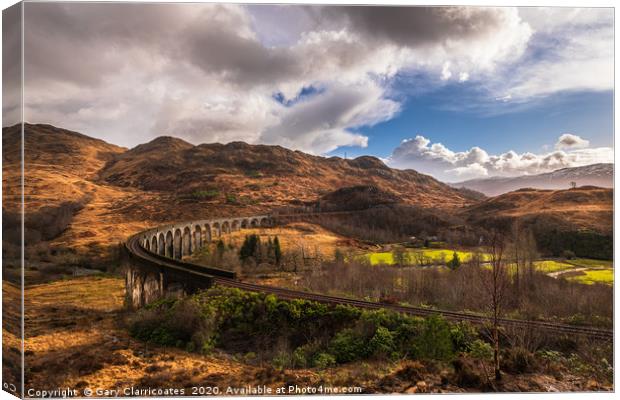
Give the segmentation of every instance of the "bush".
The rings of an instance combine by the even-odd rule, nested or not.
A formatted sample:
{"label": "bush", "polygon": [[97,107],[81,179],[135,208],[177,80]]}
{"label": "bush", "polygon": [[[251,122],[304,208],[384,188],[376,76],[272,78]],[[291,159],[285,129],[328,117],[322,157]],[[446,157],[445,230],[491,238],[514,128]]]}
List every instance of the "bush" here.
{"label": "bush", "polygon": [[367,356],[365,341],[363,337],[362,337],[352,329],[346,329],[336,334],[329,347],[331,354],[333,354],[338,363],[344,363],[363,358]]}
{"label": "bush", "polygon": [[288,368],[290,368],[293,363],[292,362],[292,357],[290,353],[288,352],[278,352],[274,358],[272,360],[272,364],[274,368],[282,370]]}
{"label": "bush", "polygon": [[416,358],[425,359],[430,359],[445,360],[450,358],[454,355],[454,351],[450,326],[443,318],[436,316],[432,316],[424,320],[422,331],[419,336],[415,339],[413,353]]}
{"label": "bush", "polygon": [[468,354],[473,358],[480,360],[491,360],[494,354],[492,346],[488,343],[482,340],[478,339],[471,343],[470,348]]}
{"label": "bush", "polygon": [[512,348],[506,349],[502,352],[502,357],[500,362],[501,368],[508,372],[519,374],[529,372],[533,372],[537,365],[535,357],[527,349],[520,347],[516,347]]}
{"label": "bush", "polygon": [[210,190],[199,190],[192,192],[192,197],[196,199],[206,199],[208,200],[213,199],[219,196],[220,192],[216,189],[212,189]]}
{"label": "bush", "polygon": [[461,264],[458,254],[456,251],[454,251],[452,259],[447,263],[447,265],[450,269],[454,270],[460,266]]}
{"label": "bush", "polygon": [[394,335],[386,328],[381,326],[377,328],[377,329],[374,335],[370,340],[368,347],[368,353],[374,356],[383,358],[391,356],[395,353],[396,349],[395,350]]}
{"label": "bush", "polygon": [[336,359],[331,354],[325,353],[319,353],[314,360],[314,365],[316,368],[323,369],[333,366],[336,364]]}
{"label": "bush", "polygon": [[454,351],[457,352],[465,352],[471,350],[471,347],[474,342],[477,341],[478,333],[476,329],[468,322],[459,322],[454,324],[453,323],[450,333]]}

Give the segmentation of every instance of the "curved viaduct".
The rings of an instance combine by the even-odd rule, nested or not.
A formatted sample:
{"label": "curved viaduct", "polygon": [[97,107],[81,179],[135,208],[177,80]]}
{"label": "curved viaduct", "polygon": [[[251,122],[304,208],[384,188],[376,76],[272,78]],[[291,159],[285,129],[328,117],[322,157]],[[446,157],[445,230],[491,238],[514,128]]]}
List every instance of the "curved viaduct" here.
{"label": "curved viaduct", "polygon": [[[177,297],[195,292],[217,284],[256,292],[271,293],[283,299],[303,299],[332,304],[346,305],[369,309],[378,309],[383,308],[398,312],[419,316],[441,315],[450,320],[461,321],[468,321],[475,324],[485,325],[490,323],[490,318],[483,316],[466,313],[381,303],[325,295],[248,283],[238,280],[233,272],[199,265],[183,261],[182,257],[191,254],[223,234],[246,228],[269,227],[285,221],[296,221],[319,217],[318,212],[307,214],[277,215],[262,215],[238,218],[222,218],[201,220],[165,225],[141,232],[130,237],[125,244],[126,253],[129,258],[126,273],[126,305],[130,308],[139,308],[156,300],[169,296]],[[532,321],[500,318],[501,326],[529,330],[541,329],[561,334],[586,336],[594,339],[613,340],[613,330],[540,321]],[[323,214],[341,214],[339,212]]]}
{"label": "curved viaduct", "polygon": [[266,214],[247,217],[206,219],[163,225],[139,233],[131,237],[125,246],[130,260],[126,269],[126,305],[131,308],[139,308],[155,300],[169,296],[181,296],[212,286],[214,276],[221,276],[235,278],[235,274],[231,272],[183,262],[181,258],[191,255],[213,241],[219,239],[222,235],[243,229],[272,226],[275,220]]}
{"label": "curved viaduct", "polygon": [[142,233],[142,246],[145,250],[150,251],[159,255],[181,260],[183,256],[190,255],[203,247],[205,243],[208,243],[224,234],[230,233],[241,229],[271,226],[273,219],[267,215],[260,215],[258,216],[235,218],[225,218],[202,220],[181,223],[161,226],[153,229],[148,230]]}

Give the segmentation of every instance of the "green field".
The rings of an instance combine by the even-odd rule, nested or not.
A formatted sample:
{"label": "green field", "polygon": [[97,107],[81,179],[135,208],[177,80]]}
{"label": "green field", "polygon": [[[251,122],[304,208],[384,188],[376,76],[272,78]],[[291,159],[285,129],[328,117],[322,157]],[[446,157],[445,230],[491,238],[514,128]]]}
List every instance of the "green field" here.
{"label": "green field", "polygon": [[613,268],[613,261],[578,258],[571,260],[567,260],[565,262],[573,265],[577,267],[600,268]]}
{"label": "green field", "polygon": [[607,284],[613,284],[614,277],[613,274],[613,269],[602,269],[596,270],[591,270],[583,271],[583,274],[570,277],[566,279],[586,284],[602,283]]}
{"label": "green field", "polygon": [[563,262],[552,260],[545,260],[543,261],[535,261],[534,264],[537,270],[547,273],[560,271],[569,270],[576,266],[567,262]]}
{"label": "green field", "polygon": [[[454,250],[448,249],[408,249],[407,251],[411,264],[415,264],[421,252],[421,255],[429,259],[431,262],[436,263],[443,261],[441,260],[449,261],[452,259]],[[394,265],[393,252],[373,252],[365,254],[365,255],[372,265],[377,265],[381,264],[386,265]],[[471,259],[474,253],[467,251],[455,251],[462,263]],[[484,254],[483,259],[487,258]]]}
{"label": "green field", "polygon": [[[576,259],[562,261],[548,260],[535,262],[536,268],[543,272],[548,273],[563,271],[569,273],[563,278],[576,282],[587,284],[601,283],[608,284],[613,284],[613,261],[578,258]],[[574,275],[569,272],[575,269],[587,268],[585,271],[576,271]],[[558,277],[563,277],[563,274]]]}
{"label": "green field", "polygon": [[[587,270],[583,271],[578,275],[568,276],[564,277],[569,280],[586,284],[600,283],[613,284],[613,262],[611,261],[577,258],[572,260],[542,260],[534,262],[536,269],[544,273],[565,272],[570,274],[571,270],[579,268],[587,268]],[[419,259],[420,255],[424,256],[429,264],[438,264],[443,260],[448,261],[452,259],[455,250],[445,249],[407,249],[409,261],[411,265],[416,265]],[[392,251],[389,251],[368,253],[363,255],[372,265],[391,265],[395,264]],[[462,263],[471,259],[475,252],[458,250],[457,253]],[[488,260],[488,255],[483,253],[483,259]],[[562,279],[562,274],[557,277]]]}

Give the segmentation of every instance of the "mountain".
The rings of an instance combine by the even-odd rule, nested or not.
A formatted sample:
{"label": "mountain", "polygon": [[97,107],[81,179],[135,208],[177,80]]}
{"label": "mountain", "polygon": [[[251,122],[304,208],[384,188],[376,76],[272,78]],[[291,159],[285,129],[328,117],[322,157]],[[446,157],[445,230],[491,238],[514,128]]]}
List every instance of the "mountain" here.
{"label": "mountain", "polygon": [[[132,233],[159,223],[196,218],[196,216],[241,215],[264,212],[276,207],[317,201],[326,194],[353,186],[370,186],[378,201],[388,196],[388,200],[447,210],[457,209],[474,201],[466,195],[431,177],[412,170],[402,171],[389,168],[377,158],[364,156],[351,160],[315,156],[277,146],[254,145],[238,142],[226,144],[206,144],[195,146],[175,137],[161,137],[128,150],[79,133],[45,124],[25,124],[25,206],[28,222],[28,243],[33,245],[44,239],[54,246],[75,248],[96,252],[98,247],[118,243]],[[7,221],[19,220],[21,167],[20,150],[21,126],[3,127],[3,213]],[[19,232],[9,233],[17,238]]]}
{"label": "mountain", "polygon": [[481,179],[475,179],[449,184],[460,189],[462,187],[480,192],[488,196],[495,196],[522,188],[549,189],[565,189],[570,187],[571,182],[575,182],[578,186],[597,186],[607,188],[613,188],[613,164],[607,163],[600,163],[580,167],[564,168],[552,172],[535,175],[527,175],[507,178],[501,177],[496,177]]}
{"label": "mountain", "polygon": [[320,196],[341,188],[352,186],[372,186],[398,197],[405,203],[429,207],[452,208],[464,206],[474,201],[465,194],[431,177],[412,170],[391,169],[376,157],[364,156],[355,159],[329,158],[311,155],[277,146],[261,145],[251,145],[241,142],[234,142],[226,144],[203,144],[195,146],[181,140],[169,137],[162,137],[136,147],[117,156],[100,171],[100,178],[108,184],[123,187],[134,187],[145,191],[167,193],[179,198],[219,207],[219,212],[226,212],[244,205],[247,209],[266,210],[274,207],[316,201]]}
{"label": "mountain", "polygon": [[[79,133],[45,124],[24,124],[24,149],[25,159],[24,194],[26,218],[26,243],[33,247],[41,240],[49,240],[50,232],[54,232],[51,242],[54,246],[93,249],[99,246],[108,246],[123,240],[131,233],[147,226],[148,220],[138,219],[129,212],[123,211],[150,200],[149,194],[130,188],[120,188],[100,182],[98,174],[114,157],[128,150]],[[21,207],[21,166],[20,157],[21,125],[2,128],[3,152],[3,216],[9,221],[14,220]],[[12,232],[5,231],[10,237]]]}
{"label": "mountain", "polygon": [[573,189],[553,190],[531,189],[522,189],[497,196],[464,208],[461,213],[469,224],[490,227],[507,227],[517,219],[526,224],[538,224],[545,225],[545,229],[555,229],[565,231],[591,230],[604,234],[610,234],[613,229],[613,189],[590,186],[584,186]]}

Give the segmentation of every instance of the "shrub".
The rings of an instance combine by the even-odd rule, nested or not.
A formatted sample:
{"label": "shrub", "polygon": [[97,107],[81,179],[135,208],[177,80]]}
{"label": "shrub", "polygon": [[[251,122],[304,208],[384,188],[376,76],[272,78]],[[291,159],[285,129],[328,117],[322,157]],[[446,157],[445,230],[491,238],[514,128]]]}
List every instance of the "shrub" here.
{"label": "shrub", "polygon": [[209,199],[207,200],[213,199],[219,196],[220,192],[216,189],[212,189],[210,190],[198,190],[191,193],[192,197],[196,199]]}
{"label": "shrub", "polygon": [[274,358],[272,360],[272,365],[274,368],[282,370],[288,368],[292,365],[292,357],[290,353],[289,352],[281,351],[283,352],[278,352]]}
{"label": "shrub", "polygon": [[368,347],[368,353],[374,356],[379,357],[385,357],[393,355],[396,352],[394,340],[394,335],[386,328],[381,326],[377,328],[377,329],[374,335],[370,340]]}
{"label": "shrub", "polygon": [[335,365],[336,364],[336,360],[333,355],[332,355],[328,353],[320,353],[315,357],[314,362],[314,366],[320,369],[324,369]]}
{"label": "shrub", "polygon": [[469,351],[469,355],[474,358],[480,360],[489,360],[493,358],[493,349],[491,345],[483,340],[477,339],[471,343]]}
{"label": "shrub", "polygon": [[471,349],[471,345],[477,340],[478,334],[477,330],[468,322],[459,322],[452,325],[450,332],[451,337],[454,351],[459,352],[467,351]]}
{"label": "shrub", "polygon": [[454,354],[450,326],[446,320],[437,316],[432,316],[425,319],[422,330],[419,336],[415,339],[414,344],[413,354],[416,358],[425,359],[432,359],[445,360],[451,358]]}
{"label": "shrub", "polygon": [[364,338],[352,329],[344,329],[334,337],[329,346],[331,354],[333,354],[338,363],[344,363],[366,357],[367,353]]}
{"label": "shrub", "polygon": [[522,347],[515,347],[513,348],[505,349],[502,353],[501,364],[501,368],[508,372],[522,374],[520,373],[533,372],[537,364],[535,358],[529,351]]}
{"label": "shrub", "polygon": [[452,259],[447,263],[447,266],[451,269],[453,270],[457,268],[461,265],[461,261],[460,260],[457,252],[455,251],[454,251]]}

